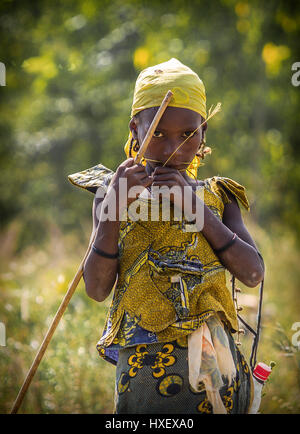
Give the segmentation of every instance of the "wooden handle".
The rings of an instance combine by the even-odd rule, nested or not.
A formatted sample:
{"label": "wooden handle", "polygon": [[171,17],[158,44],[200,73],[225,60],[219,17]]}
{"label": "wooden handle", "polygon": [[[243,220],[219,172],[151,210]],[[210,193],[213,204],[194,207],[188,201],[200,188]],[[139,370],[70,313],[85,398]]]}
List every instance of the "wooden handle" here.
{"label": "wooden handle", "polygon": [[20,406],[35,374],[51,339],[58,325],[60,320],[66,309],[81,279],[83,275],[83,269],[85,261],[89,253],[96,234],[96,230],[91,239],[89,246],[78,270],[69,287],[67,292],[64,297],[48,330],[40,347],[30,368],[28,372],[21,388],[14,403],[10,413],[13,414],[17,413]]}
{"label": "wooden handle", "polygon": [[173,93],[169,90],[165,96],[152,122],[149,128],[141,146],[135,158],[135,162],[136,164],[140,163],[141,160],[148,146],[157,126],[172,97]]}

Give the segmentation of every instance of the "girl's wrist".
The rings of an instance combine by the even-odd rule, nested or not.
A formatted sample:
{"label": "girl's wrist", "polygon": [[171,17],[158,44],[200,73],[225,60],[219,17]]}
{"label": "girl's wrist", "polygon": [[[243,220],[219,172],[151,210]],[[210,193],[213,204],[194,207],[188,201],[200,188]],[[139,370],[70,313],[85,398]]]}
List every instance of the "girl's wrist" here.
{"label": "girl's wrist", "polygon": [[192,186],[191,189],[191,194],[188,201],[188,205],[186,208],[186,204],[183,200],[184,213],[185,217],[189,219],[191,223],[195,223],[200,221],[200,219],[202,223],[203,219],[203,209],[204,203],[197,195],[192,189]]}

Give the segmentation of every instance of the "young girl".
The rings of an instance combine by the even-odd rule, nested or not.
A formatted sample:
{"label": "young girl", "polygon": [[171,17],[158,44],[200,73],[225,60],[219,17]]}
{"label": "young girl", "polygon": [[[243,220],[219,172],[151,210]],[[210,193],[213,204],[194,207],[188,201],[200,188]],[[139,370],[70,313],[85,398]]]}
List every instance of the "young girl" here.
{"label": "young girl", "polygon": [[[113,297],[102,336],[97,346],[100,356],[116,365],[116,413],[247,413],[251,404],[252,376],[246,361],[236,346],[232,334],[238,330],[237,316],[232,298],[226,285],[225,268],[248,287],[256,287],[264,278],[263,264],[254,242],[244,225],[237,199],[249,211],[249,205],[243,186],[228,178],[214,177],[200,181],[196,176],[198,167],[209,149],[205,147],[206,114],[206,99],[204,85],[196,73],[175,59],[141,71],[136,83],[132,108],[129,139],[125,146],[127,158],[114,173],[100,165],[68,177],[72,183],[96,193],[93,206],[93,245],[84,267],[84,279],[88,296],[101,303],[113,290]],[[151,188],[177,186],[181,195],[171,194],[171,217],[166,222],[162,217],[160,199],[158,220],[151,218]],[[170,88],[174,95],[162,117],[146,151],[142,164],[134,164],[134,158],[165,95]],[[192,199],[191,210],[199,209],[196,205],[202,205],[203,219],[201,225],[184,211],[182,220],[174,219],[174,208],[183,205],[188,190]],[[128,192],[131,187],[139,186],[142,192],[136,199],[120,192],[120,181],[125,179]],[[129,207],[134,202],[149,213],[147,219],[133,219]],[[103,218],[112,201],[116,201],[116,214],[114,219]]]}

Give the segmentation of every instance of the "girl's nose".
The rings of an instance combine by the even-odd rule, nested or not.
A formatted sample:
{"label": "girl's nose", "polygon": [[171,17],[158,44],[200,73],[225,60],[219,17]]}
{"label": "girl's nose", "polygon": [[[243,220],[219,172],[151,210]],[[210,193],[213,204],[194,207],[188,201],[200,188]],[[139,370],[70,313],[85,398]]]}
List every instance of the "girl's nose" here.
{"label": "girl's nose", "polygon": [[174,159],[179,156],[182,152],[182,147],[180,147],[182,141],[174,139],[172,140],[170,139],[164,143],[164,145],[162,149],[162,157],[164,162],[167,161],[170,157],[170,161]]}

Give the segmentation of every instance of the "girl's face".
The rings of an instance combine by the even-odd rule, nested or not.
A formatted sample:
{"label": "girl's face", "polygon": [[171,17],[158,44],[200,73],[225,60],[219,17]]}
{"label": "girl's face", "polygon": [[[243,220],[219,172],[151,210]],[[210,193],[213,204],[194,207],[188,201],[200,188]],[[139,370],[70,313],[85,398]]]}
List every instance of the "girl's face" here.
{"label": "girl's face", "polygon": [[[193,131],[204,121],[201,115],[189,109],[173,107],[167,107],[151,140],[144,156],[147,161],[147,165],[151,172],[157,166],[162,166],[179,146],[184,141],[189,138],[175,153],[165,166],[179,170],[186,169],[199,149],[200,143],[203,138],[205,126],[202,127],[192,135]],[[159,108],[155,107],[153,108],[145,109],[132,119],[130,123],[130,128],[134,138],[141,145],[146,134],[156,113]]]}

